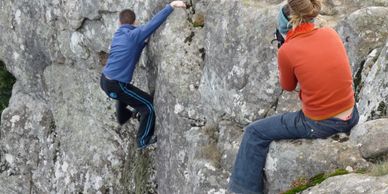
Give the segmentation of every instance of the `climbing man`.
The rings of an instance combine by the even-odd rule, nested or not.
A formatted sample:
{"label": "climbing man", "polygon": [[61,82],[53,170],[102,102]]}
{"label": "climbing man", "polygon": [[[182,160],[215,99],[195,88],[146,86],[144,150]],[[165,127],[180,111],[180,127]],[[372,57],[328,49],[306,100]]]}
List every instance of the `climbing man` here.
{"label": "climbing man", "polygon": [[103,91],[111,98],[117,100],[116,109],[117,122],[122,125],[131,118],[133,113],[127,107],[128,105],[140,113],[140,125],[137,134],[137,145],[139,149],[145,148],[149,145],[156,142],[156,139],[152,137],[154,133],[155,115],[153,103],[153,99],[150,95],[131,84],[133,73],[141,55],[142,51],[146,45],[146,40],[162,25],[169,15],[173,12],[174,8],[185,8],[186,4],[182,1],[173,1],[153,17],[150,21],[143,25],[139,26],[135,26],[136,16],[132,10],[126,9],[120,12],[119,17],[120,26],[115,33],[112,40],[109,57],[105,66],[102,72],[100,84]]}

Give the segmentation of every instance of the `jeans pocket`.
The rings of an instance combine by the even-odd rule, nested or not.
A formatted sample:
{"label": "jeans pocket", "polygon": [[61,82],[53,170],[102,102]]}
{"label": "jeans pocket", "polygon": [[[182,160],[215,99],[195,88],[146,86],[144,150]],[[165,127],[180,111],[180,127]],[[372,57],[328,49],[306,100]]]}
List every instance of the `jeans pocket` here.
{"label": "jeans pocket", "polygon": [[312,129],[311,136],[313,138],[318,138],[325,139],[336,133],[336,132],[331,131],[333,130],[323,130],[319,128],[315,129]]}
{"label": "jeans pocket", "polygon": [[342,128],[334,124],[334,126],[330,121],[329,123],[320,121],[313,121],[313,122],[310,126],[311,138],[320,138],[324,139],[330,137],[330,136],[339,132],[338,129]]}

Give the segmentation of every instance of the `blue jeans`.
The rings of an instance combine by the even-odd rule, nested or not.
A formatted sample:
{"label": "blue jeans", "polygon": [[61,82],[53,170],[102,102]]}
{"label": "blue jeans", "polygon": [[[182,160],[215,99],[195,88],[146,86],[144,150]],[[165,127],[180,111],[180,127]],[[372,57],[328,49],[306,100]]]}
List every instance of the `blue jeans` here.
{"label": "blue jeans", "polygon": [[240,194],[258,194],[263,193],[263,175],[264,177],[263,169],[265,166],[266,158],[271,140],[294,139],[307,139],[326,138],[337,133],[348,132],[358,123],[359,117],[357,107],[355,106],[350,120],[345,121],[340,119],[334,118],[318,121],[311,120],[304,115],[302,111],[287,113],[263,119],[252,123],[246,127],[235,162],[229,185],[230,191]]}

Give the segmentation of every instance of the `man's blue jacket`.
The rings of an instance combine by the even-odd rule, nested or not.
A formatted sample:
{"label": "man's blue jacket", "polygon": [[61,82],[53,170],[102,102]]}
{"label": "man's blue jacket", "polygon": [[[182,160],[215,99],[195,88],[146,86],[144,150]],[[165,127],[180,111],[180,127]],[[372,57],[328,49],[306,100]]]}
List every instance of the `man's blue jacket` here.
{"label": "man's blue jacket", "polygon": [[169,4],[156,15],[147,23],[144,25],[137,27],[127,24],[121,25],[114,35],[111,46],[109,57],[107,63],[103,69],[103,73],[108,79],[115,80],[125,83],[129,83],[132,79],[133,73],[141,55],[142,51],[146,45],[145,40],[149,38],[167,18],[173,11],[173,7]]}

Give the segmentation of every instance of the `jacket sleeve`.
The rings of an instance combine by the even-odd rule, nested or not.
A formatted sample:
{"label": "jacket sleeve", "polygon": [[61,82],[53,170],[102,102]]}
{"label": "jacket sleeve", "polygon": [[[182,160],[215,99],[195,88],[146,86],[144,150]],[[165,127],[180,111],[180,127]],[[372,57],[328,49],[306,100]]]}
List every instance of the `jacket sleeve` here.
{"label": "jacket sleeve", "polygon": [[165,8],[158,12],[150,21],[143,25],[138,27],[136,30],[137,35],[137,42],[143,42],[153,34],[163,23],[167,18],[173,11],[174,10],[172,6],[168,4],[168,5],[165,6]]}
{"label": "jacket sleeve", "polygon": [[283,89],[288,91],[292,91],[295,90],[296,87],[298,82],[296,77],[294,73],[294,69],[293,69],[292,65],[286,55],[284,49],[280,48],[278,54],[278,62],[279,76],[280,84]]}

